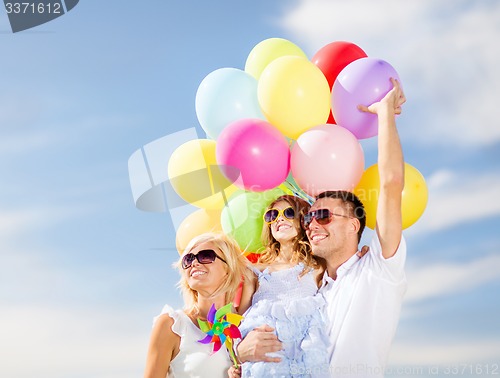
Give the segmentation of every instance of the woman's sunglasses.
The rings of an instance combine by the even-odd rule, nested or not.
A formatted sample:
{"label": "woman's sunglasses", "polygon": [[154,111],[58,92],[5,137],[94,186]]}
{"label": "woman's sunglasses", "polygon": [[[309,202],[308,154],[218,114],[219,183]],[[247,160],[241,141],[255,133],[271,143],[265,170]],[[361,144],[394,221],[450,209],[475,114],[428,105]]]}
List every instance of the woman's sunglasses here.
{"label": "woman's sunglasses", "polygon": [[214,250],[200,250],[197,254],[189,253],[183,256],[181,263],[183,269],[187,269],[192,266],[195,259],[201,264],[209,264],[214,262],[217,257],[222,261],[227,264],[225,260],[218,256]]}
{"label": "woman's sunglasses", "polygon": [[330,212],[330,210],[326,209],[318,209],[318,210],[307,212],[302,218],[301,222],[304,229],[308,228],[312,222],[313,219],[316,219],[316,222],[321,225],[325,225],[329,224],[332,220],[333,216],[338,216],[348,218],[352,218],[352,217],[345,215]]}
{"label": "woman's sunglasses", "polygon": [[268,224],[270,224],[276,221],[279,217],[283,215],[287,219],[291,220],[295,218],[295,212],[293,208],[292,207],[288,207],[284,209],[278,209],[274,208],[267,210],[263,216],[264,221]]}

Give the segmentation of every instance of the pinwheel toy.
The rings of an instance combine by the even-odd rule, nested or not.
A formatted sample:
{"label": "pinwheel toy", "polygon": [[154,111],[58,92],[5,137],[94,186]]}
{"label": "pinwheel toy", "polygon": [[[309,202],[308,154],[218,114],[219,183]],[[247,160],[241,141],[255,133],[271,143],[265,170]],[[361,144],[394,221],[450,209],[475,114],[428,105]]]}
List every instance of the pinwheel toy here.
{"label": "pinwheel toy", "polygon": [[241,338],[241,334],[238,327],[243,317],[239,315],[230,312],[232,304],[230,303],[217,310],[215,309],[215,305],[213,303],[207,315],[207,321],[197,320],[201,330],[207,334],[206,338],[197,341],[204,344],[214,343],[213,353],[217,352],[223,344],[225,344],[236,368],[238,364],[233,348],[233,342],[235,338]]}

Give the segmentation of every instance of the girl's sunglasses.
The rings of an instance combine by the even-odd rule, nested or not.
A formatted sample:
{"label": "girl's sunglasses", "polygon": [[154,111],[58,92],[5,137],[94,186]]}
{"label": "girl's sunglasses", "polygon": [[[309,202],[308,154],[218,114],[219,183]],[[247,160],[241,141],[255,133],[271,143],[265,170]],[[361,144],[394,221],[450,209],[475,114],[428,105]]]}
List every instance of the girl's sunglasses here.
{"label": "girl's sunglasses", "polygon": [[189,253],[183,256],[181,263],[183,269],[187,269],[192,266],[195,259],[201,264],[209,264],[214,262],[217,257],[222,261],[227,264],[225,260],[218,256],[214,250],[200,250],[197,254]]}
{"label": "girl's sunglasses", "polygon": [[268,224],[270,224],[276,221],[279,217],[283,215],[287,219],[291,220],[295,218],[295,212],[293,208],[292,207],[288,207],[284,209],[281,209],[283,210],[273,208],[266,211],[264,215],[263,214],[264,221]]}
{"label": "girl's sunglasses", "polygon": [[330,212],[330,209],[320,209],[309,212],[303,216],[301,222],[304,229],[308,228],[312,222],[313,219],[316,219],[316,222],[321,225],[325,225],[329,224],[332,220],[333,216],[338,216],[348,218],[352,218],[352,217],[345,215]]}

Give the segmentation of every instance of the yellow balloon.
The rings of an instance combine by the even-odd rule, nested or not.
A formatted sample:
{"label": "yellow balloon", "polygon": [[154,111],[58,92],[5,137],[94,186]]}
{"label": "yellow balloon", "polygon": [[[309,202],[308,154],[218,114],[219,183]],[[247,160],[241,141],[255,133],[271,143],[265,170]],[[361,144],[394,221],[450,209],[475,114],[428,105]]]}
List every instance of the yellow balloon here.
{"label": "yellow balloon", "polygon": [[[405,184],[402,196],[402,226],[404,230],[414,224],[422,215],[426,207],[428,199],[428,189],[423,175],[415,168],[405,162]],[[375,164],[365,170],[361,179],[354,191],[364,205],[366,213],[366,226],[374,230],[376,222],[376,216],[380,183],[378,168],[378,164]]]}
{"label": "yellow balloon", "polygon": [[377,207],[378,203],[378,195],[380,184],[378,169],[378,164],[374,164],[365,170],[359,182],[354,190],[354,194],[361,200],[364,206],[366,214],[366,226],[372,229],[375,229]]}
{"label": "yellow balloon", "polygon": [[307,58],[306,54],[296,45],[286,39],[278,38],[271,38],[260,42],[252,49],[246,61],[245,68],[245,72],[246,72],[254,77],[258,80],[266,66],[274,60],[283,56],[298,56]]}
{"label": "yellow balloon", "polygon": [[318,67],[305,58],[292,56],[285,56],[275,60],[266,67],[262,74],[258,83],[258,100],[262,110],[268,121],[276,127],[286,136],[296,140],[300,134],[315,126],[326,123],[330,113],[330,90],[327,80]]}
{"label": "yellow balloon", "polygon": [[175,191],[182,199],[195,206],[208,209],[221,209],[227,202],[227,198],[238,189],[224,175],[217,164],[215,150],[216,146],[216,142],[212,140],[202,139],[198,139],[189,141],[178,147],[173,153],[169,160],[168,169],[168,176],[171,184]]}
{"label": "yellow balloon", "polygon": [[189,215],[183,220],[178,229],[176,235],[176,246],[179,254],[181,254],[193,238],[204,233],[211,232],[215,232],[222,233],[222,227],[220,222],[221,210],[213,210],[199,209]]}

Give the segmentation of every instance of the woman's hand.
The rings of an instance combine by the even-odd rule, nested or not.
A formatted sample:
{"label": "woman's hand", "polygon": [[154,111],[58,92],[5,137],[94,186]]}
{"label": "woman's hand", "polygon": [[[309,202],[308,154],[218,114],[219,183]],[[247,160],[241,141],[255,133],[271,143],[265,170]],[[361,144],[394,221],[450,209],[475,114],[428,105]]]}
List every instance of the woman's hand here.
{"label": "woman's hand", "polygon": [[233,364],[228,370],[228,377],[231,378],[240,378],[241,376],[241,365],[238,365],[236,368]]}

